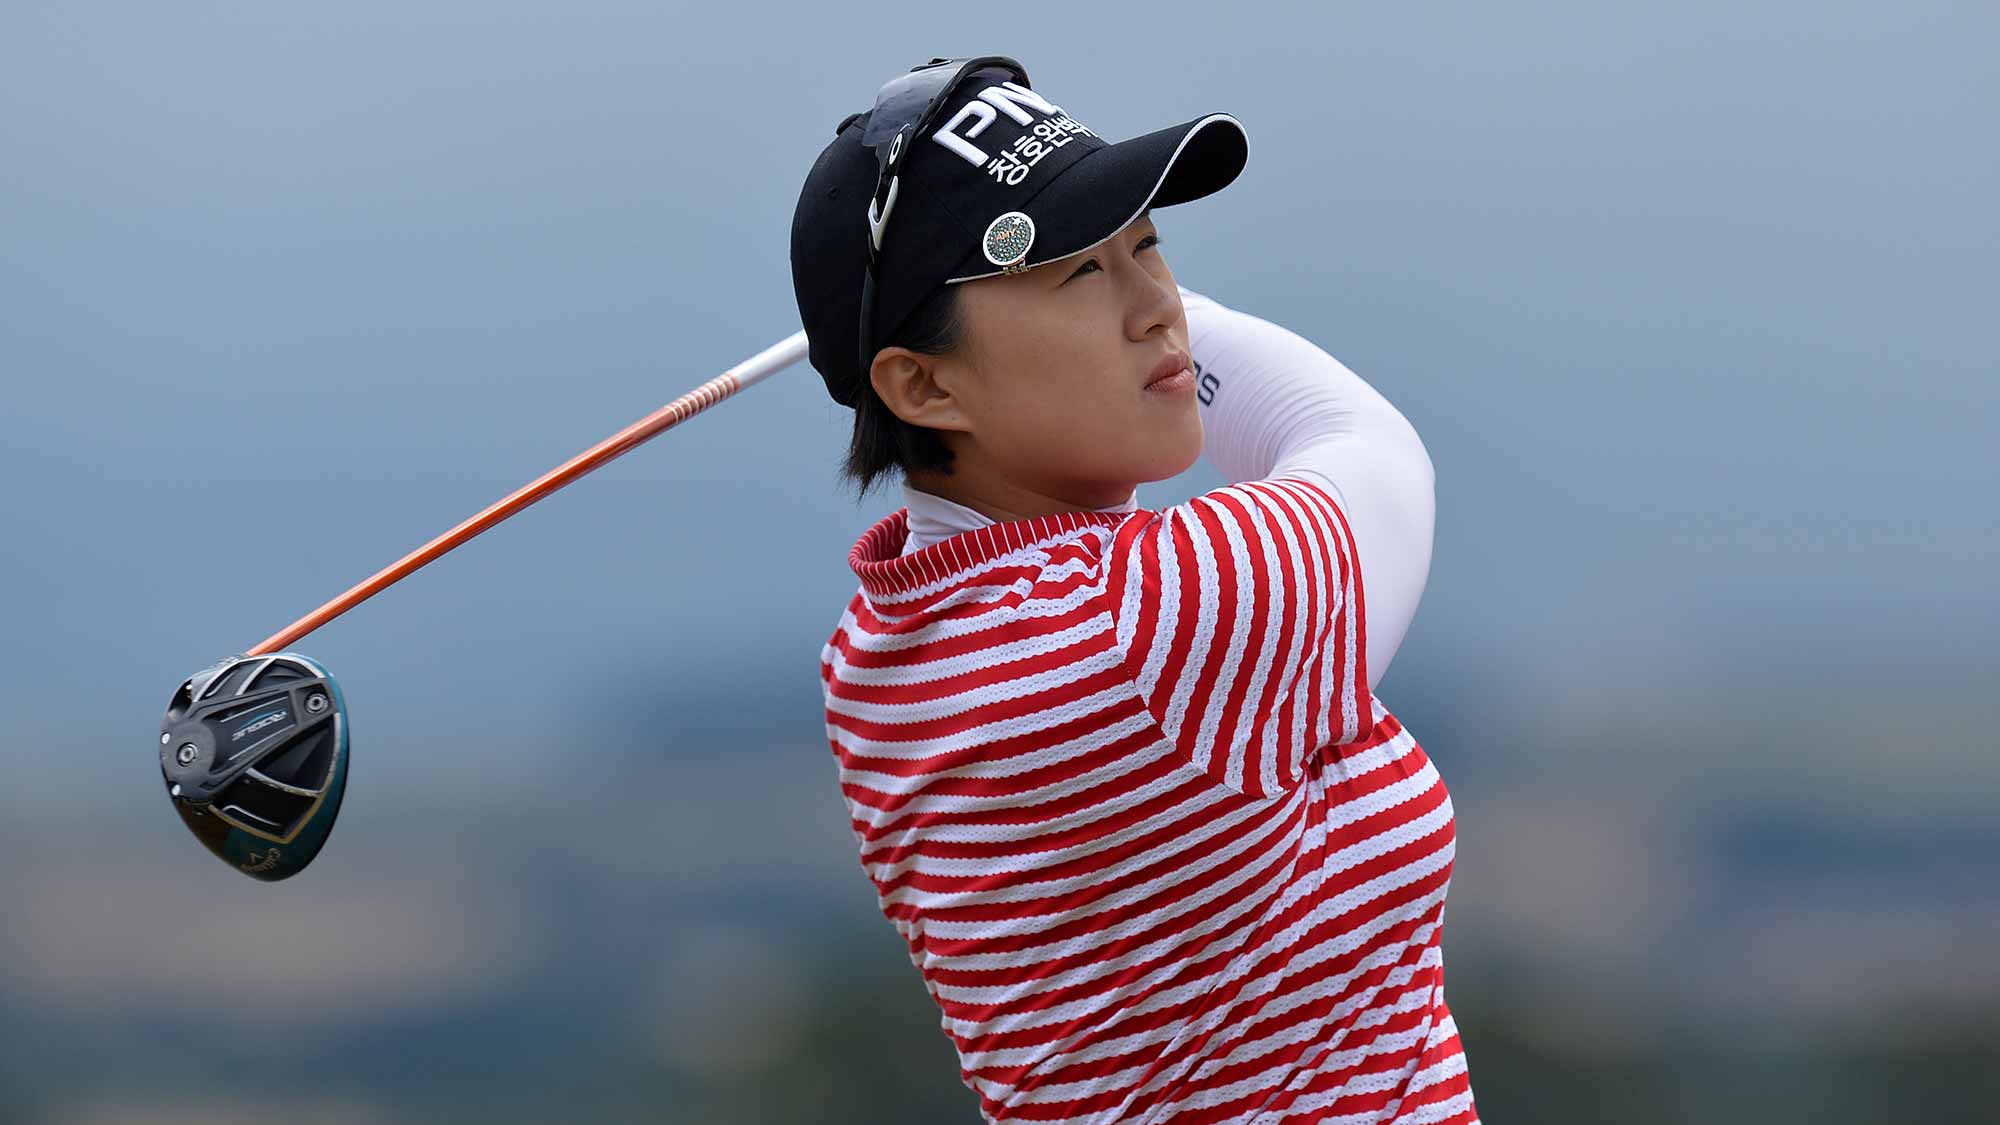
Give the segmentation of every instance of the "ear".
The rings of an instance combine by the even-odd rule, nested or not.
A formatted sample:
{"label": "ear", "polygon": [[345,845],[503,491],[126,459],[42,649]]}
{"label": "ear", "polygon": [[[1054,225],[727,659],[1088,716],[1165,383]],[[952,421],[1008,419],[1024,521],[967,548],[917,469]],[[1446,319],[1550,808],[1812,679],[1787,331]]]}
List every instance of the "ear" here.
{"label": "ear", "polygon": [[870,381],[876,393],[891,412],[906,423],[938,430],[970,431],[970,420],[959,401],[944,384],[954,380],[943,369],[949,364],[940,357],[923,354],[893,345],[878,352],[870,369]]}

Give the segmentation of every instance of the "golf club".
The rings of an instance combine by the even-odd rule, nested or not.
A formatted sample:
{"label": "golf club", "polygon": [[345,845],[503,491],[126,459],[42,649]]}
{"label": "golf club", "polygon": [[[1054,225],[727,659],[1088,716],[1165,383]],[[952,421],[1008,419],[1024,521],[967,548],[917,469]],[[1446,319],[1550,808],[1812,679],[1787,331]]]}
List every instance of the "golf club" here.
{"label": "golf club", "polygon": [[806,357],[807,335],[801,330],[746,359],[498,501],[241,654],[227,658],[188,677],[173,693],[160,729],[160,764],[167,792],[184,824],[219,860],[265,882],[285,879],[306,867],[324,846],[340,806],[348,773],[349,729],[346,700],[330,674],[316,661],[285,648],[432,561],[553,492],[723,400]]}

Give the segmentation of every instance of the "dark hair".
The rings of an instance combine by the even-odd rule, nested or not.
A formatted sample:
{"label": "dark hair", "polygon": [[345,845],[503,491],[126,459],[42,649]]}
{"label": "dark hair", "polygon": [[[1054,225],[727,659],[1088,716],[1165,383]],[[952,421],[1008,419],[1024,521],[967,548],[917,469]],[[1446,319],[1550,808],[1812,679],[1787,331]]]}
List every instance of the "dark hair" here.
{"label": "dark hair", "polygon": [[[888,470],[897,469],[906,478],[910,469],[938,470],[950,474],[953,457],[937,430],[908,423],[891,411],[865,379],[855,407],[851,441],[840,472],[855,489],[857,502]],[[964,341],[965,329],[956,285],[941,285],[928,293],[898,329],[888,335],[881,347],[897,346],[928,355],[944,355],[955,351]]]}

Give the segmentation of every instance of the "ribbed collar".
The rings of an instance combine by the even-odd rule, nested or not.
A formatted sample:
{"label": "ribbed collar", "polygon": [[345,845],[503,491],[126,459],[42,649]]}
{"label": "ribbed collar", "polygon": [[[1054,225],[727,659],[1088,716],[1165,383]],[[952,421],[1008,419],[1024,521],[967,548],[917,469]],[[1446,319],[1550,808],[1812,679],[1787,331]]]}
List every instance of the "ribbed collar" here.
{"label": "ribbed collar", "polygon": [[[1063,536],[1085,527],[1117,525],[1138,509],[1136,492],[1122,504],[1095,511],[1072,511],[1013,521],[993,522],[975,510],[905,485],[906,505],[874,524],[851,549],[848,562],[871,598],[909,604],[909,592],[936,583],[1014,551]],[[913,518],[919,532],[943,537],[911,550]]]}
{"label": "ribbed collar", "polygon": [[[907,554],[954,535],[991,525],[997,522],[975,509],[905,483],[903,487],[908,538],[898,553]],[[1123,502],[1095,510],[1100,512],[1128,513],[1138,509],[1136,490]]]}

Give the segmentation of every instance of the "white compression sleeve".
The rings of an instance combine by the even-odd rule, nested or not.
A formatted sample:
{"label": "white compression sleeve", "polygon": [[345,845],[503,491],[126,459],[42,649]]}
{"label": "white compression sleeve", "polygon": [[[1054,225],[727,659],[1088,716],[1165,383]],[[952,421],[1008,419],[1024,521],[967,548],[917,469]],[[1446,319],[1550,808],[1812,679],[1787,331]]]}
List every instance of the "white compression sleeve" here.
{"label": "white compression sleeve", "polygon": [[1350,523],[1363,585],[1369,689],[1375,689],[1405,636],[1427,584],[1435,524],[1435,475],[1429,455],[1413,427],[1380,393],[1315,344],[1282,327],[1181,287],[1192,355],[1212,392],[1204,389],[1205,456],[1231,483],[1299,475],[1328,486]]}

